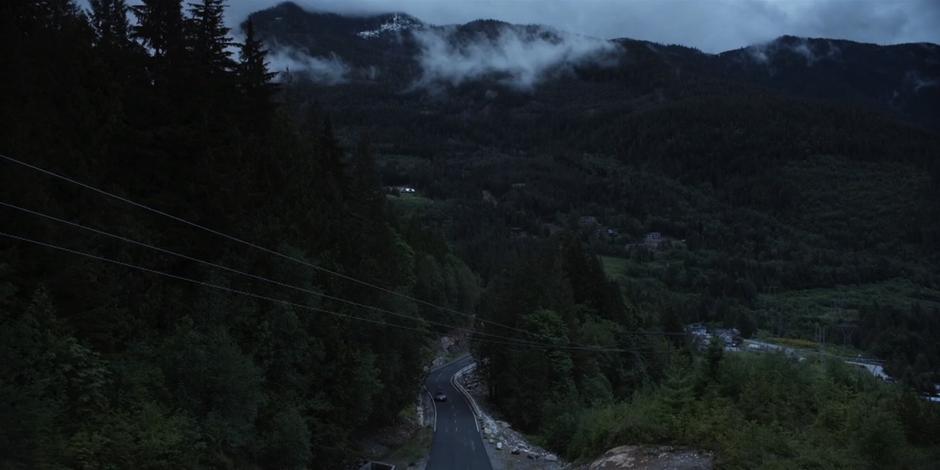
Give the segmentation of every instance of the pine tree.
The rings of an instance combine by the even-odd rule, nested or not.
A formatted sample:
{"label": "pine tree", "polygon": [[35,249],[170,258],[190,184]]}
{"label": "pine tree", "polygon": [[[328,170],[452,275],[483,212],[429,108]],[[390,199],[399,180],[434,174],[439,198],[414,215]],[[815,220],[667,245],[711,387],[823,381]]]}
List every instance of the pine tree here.
{"label": "pine tree", "polygon": [[319,165],[326,178],[327,187],[329,191],[328,196],[332,201],[339,201],[343,200],[348,188],[345,165],[343,161],[343,152],[335,136],[331,122],[328,117],[323,122],[320,134],[317,140],[317,146],[320,154]]}
{"label": "pine tree", "polygon": [[143,44],[151,49],[156,58],[174,58],[183,52],[183,20],[181,4],[181,0],[142,0],[141,5],[135,5],[132,9],[138,21],[138,25],[133,28],[133,36],[142,41]]}
{"label": "pine tree", "polygon": [[264,48],[262,43],[255,35],[253,23],[250,18],[244,26],[245,40],[240,47],[240,60],[236,69],[239,87],[247,102],[247,122],[254,126],[266,126],[274,108],[272,97],[277,90],[276,85],[271,82],[276,74],[269,71],[266,56],[267,52]]}
{"label": "pine tree", "polygon": [[231,52],[227,49],[233,44],[232,38],[228,36],[230,29],[224,25],[224,13],[225,5],[224,0],[203,0],[197,3],[189,3],[189,9],[190,17],[187,21],[187,37],[196,68],[209,75],[219,75],[230,71],[236,67],[230,56]]}
{"label": "pine tree", "polygon": [[248,19],[244,27],[245,39],[240,48],[240,61],[237,69],[241,86],[247,95],[260,92],[267,98],[275,89],[271,82],[276,74],[269,71],[266,57],[267,51],[263,46],[262,41],[256,38],[252,19]]}
{"label": "pine tree", "polygon": [[28,29],[34,26],[51,30],[61,30],[73,26],[81,17],[81,11],[72,0],[47,0],[43,1],[27,0],[6,0],[0,3],[0,16],[6,21],[10,21],[18,27]]}
{"label": "pine tree", "polygon": [[705,354],[706,364],[706,375],[709,380],[717,380],[721,361],[723,356],[724,343],[717,335],[712,337]]}
{"label": "pine tree", "polygon": [[127,17],[128,6],[124,0],[90,0],[91,12],[90,20],[95,32],[97,45],[106,48],[122,48],[128,44],[130,28]]}
{"label": "pine tree", "polygon": [[380,189],[380,183],[376,168],[375,158],[367,137],[362,137],[358,144],[351,163],[351,174],[352,196],[360,207],[356,210],[363,212],[359,215],[375,221],[381,217],[384,206],[384,196]]}

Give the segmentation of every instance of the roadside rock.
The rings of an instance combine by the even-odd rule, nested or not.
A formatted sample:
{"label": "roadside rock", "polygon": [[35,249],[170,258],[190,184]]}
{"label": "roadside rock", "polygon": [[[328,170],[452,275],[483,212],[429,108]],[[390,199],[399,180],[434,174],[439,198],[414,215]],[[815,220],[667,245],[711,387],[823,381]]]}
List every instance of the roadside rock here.
{"label": "roadside rock", "polygon": [[[566,467],[566,463],[561,461],[558,456],[529,442],[525,436],[511,427],[510,423],[498,419],[488,403],[488,388],[474,367],[457,377],[458,384],[465,389],[472,398],[480,415],[478,419],[486,448],[495,470],[559,470]],[[504,447],[509,452],[501,452]]]}
{"label": "roadside rock", "polygon": [[713,456],[705,452],[687,448],[664,446],[620,446],[607,451],[600,458],[589,465],[587,470],[710,470],[714,468]]}

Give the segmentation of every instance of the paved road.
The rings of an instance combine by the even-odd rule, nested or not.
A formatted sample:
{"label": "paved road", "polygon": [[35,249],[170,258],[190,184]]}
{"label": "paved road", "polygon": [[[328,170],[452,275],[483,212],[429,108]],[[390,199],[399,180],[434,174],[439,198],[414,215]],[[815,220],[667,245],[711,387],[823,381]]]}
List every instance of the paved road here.
{"label": "paved road", "polygon": [[436,402],[436,427],[433,438],[431,450],[426,470],[493,470],[476,425],[476,420],[472,410],[462,393],[453,387],[451,380],[455,373],[472,362],[472,357],[466,356],[429,373],[425,383],[428,390],[432,395],[439,390],[444,392],[448,398],[446,402]]}

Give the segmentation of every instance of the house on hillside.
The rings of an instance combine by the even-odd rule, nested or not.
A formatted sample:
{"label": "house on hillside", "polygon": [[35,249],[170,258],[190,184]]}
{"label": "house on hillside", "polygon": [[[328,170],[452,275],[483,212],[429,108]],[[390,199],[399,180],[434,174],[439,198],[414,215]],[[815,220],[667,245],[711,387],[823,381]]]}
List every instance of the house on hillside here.
{"label": "house on hillside", "polygon": [[727,328],[715,328],[711,329],[701,323],[696,323],[685,326],[685,331],[691,338],[693,343],[698,349],[703,350],[708,347],[713,337],[717,337],[721,342],[726,350],[733,351],[737,351],[743,341],[739,330],[735,328],[725,329]]}
{"label": "house on hillside", "polygon": [[663,236],[661,232],[648,232],[637,242],[633,243],[629,243],[624,246],[625,250],[629,251],[634,248],[644,248],[650,251],[655,251],[664,246],[664,244],[670,240]]}
{"label": "house on hillside", "polygon": [[649,248],[653,249],[658,248],[660,244],[665,240],[660,232],[648,232],[643,238],[642,244]]}
{"label": "house on hillside", "polygon": [[402,194],[411,194],[416,193],[416,188],[409,186],[386,186],[385,189],[386,193],[399,195]]}
{"label": "house on hillside", "polygon": [[600,226],[600,223],[596,217],[592,216],[581,216],[578,221],[578,225],[583,228],[595,229]]}

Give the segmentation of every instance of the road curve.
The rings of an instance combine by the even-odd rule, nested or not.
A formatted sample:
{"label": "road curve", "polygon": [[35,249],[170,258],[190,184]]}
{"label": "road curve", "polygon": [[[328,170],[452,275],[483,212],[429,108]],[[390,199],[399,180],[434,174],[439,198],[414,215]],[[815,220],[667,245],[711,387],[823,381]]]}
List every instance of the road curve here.
{"label": "road curve", "polygon": [[447,396],[447,401],[435,403],[436,407],[435,428],[430,455],[426,470],[493,470],[482,441],[472,409],[463,394],[452,385],[451,379],[459,370],[474,362],[471,356],[465,356],[430,372],[424,383],[432,396],[439,391],[443,391]]}

